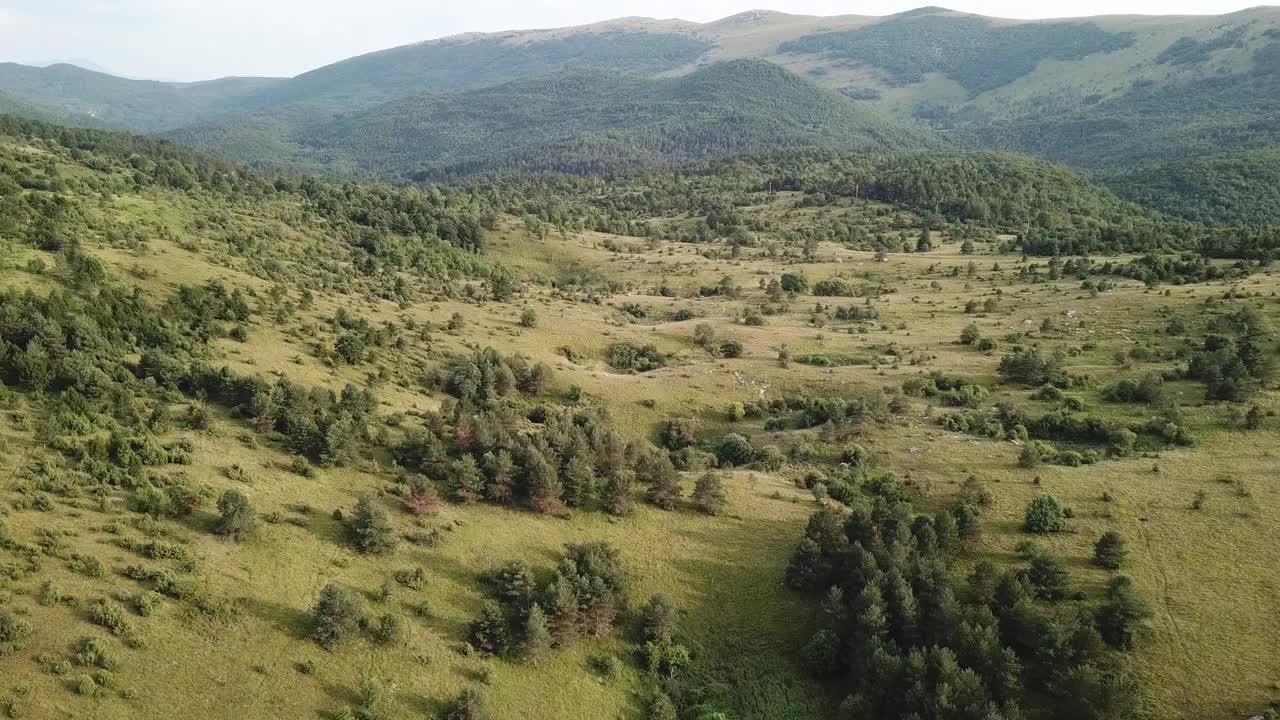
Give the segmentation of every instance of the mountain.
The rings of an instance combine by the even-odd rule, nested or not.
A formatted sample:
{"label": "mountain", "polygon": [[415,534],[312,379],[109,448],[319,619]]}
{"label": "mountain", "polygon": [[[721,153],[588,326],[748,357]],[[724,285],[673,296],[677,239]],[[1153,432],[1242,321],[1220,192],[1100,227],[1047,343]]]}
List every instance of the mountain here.
{"label": "mountain", "polygon": [[[1261,7],[1219,16],[1118,16],[1030,21],[1007,20],[927,7],[895,15],[815,17],[756,10],[709,23],[629,17],[580,27],[463,35],[365,54],[288,79],[235,79],[186,85],[126,81],[65,66],[43,69],[0,66],[0,94],[89,123],[153,132],[177,130],[173,137],[250,161],[334,172],[419,170],[471,163],[492,167],[495,153],[513,155],[537,142],[552,142],[543,152],[569,150],[567,132],[579,133],[578,146],[598,143],[590,133],[619,130],[632,134],[653,119],[589,111],[581,122],[558,117],[517,83],[557,77],[556,92],[565,91],[565,72],[591,70],[630,75],[610,94],[615,102],[653,103],[642,81],[685,78],[724,61],[766,59],[859,106],[943,134],[962,145],[1022,152],[1087,170],[1122,192],[1137,167],[1151,170],[1220,153],[1280,147],[1280,8]],[[452,125],[499,101],[502,93],[508,102],[534,103],[484,120],[490,133],[473,144]],[[555,125],[528,133],[517,121]],[[796,107],[791,127],[803,126],[806,110]],[[403,127],[407,138],[381,137]],[[665,99],[667,109],[690,98]],[[666,142],[654,139],[642,155]]]}
{"label": "mountain", "polygon": [[43,68],[4,62],[0,67],[0,92],[55,116],[68,118],[76,124],[148,132],[171,130],[239,110],[244,97],[279,82],[270,78],[227,78],[197,83],[171,83],[120,78],[69,64],[58,64]]}
{"label": "mountain", "polygon": [[[324,158],[324,163],[380,176],[434,178],[510,169],[587,173],[740,155],[798,146],[853,147],[926,147],[938,144],[930,135],[879,115],[768,62],[741,60],[714,64],[677,78],[652,79],[605,70],[566,70],[550,76],[448,95],[420,95],[387,103],[319,125],[308,126],[293,133],[291,161],[305,165],[305,158]],[[239,147],[226,145],[228,136],[193,130],[176,134],[180,141],[250,159],[265,151],[266,143]]]}

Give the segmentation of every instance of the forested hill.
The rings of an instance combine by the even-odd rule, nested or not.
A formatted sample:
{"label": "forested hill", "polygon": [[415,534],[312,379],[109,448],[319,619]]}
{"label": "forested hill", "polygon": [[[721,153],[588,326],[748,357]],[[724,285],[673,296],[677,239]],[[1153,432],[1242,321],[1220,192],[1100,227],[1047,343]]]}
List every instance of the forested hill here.
{"label": "forested hill", "polygon": [[122,78],[68,64],[58,64],[40,68],[11,63],[0,63],[0,92],[24,103],[28,110],[13,109],[19,114],[43,118],[55,118],[82,126],[122,129],[144,132],[159,132],[177,128],[240,110],[242,97],[280,82],[272,78],[225,78],[208,82],[172,83]]}
{"label": "forested hill", "polygon": [[1175,215],[1212,224],[1280,225],[1280,148],[1263,148],[1219,155],[1215,155],[1140,169],[1110,178],[1110,182],[1119,192],[1135,201]]}
{"label": "forested hill", "polygon": [[[907,126],[860,107],[773,64],[760,61],[736,61],[712,65],[684,77],[651,80],[609,71],[575,70],[451,96],[419,96],[394,102],[297,133],[292,139],[303,151],[298,156],[318,158],[382,177],[436,179],[479,172],[512,171],[611,172],[703,159],[737,156],[801,146],[904,148],[938,146],[928,132]],[[197,130],[176,135],[182,141],[253,161],[259,146],[223,147],[221,137]]]}

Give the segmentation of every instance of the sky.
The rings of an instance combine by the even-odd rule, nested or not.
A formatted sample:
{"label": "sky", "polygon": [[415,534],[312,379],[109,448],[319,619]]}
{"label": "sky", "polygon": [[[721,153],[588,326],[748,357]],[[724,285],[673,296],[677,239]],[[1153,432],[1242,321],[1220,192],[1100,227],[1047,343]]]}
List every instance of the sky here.
{"label": "sky", "polygon": [[845,14],[886,15],[924,5],[940,5],[964,11],[1010,18],[1064,17],[1103,14],[1221,14],[1260,4],[1259,0],[923,0],[746,0],[468,0],[449,2],[438,0],[0,0],[0,60],[33,64],[66,61],[97,66],[122,76],[187,81],[229,76],[291,76],[358,54],[459,33],[574,25],[624,16],[673,17],[705,22],[759,7],[797,14],[830,15]]}

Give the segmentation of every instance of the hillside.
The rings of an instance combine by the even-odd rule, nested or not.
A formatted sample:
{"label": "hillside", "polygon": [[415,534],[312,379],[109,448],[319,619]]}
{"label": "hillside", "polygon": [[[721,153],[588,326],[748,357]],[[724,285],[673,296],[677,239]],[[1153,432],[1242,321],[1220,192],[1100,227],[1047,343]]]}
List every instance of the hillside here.
{"label": "hillside", "polygon": [[[749,154],[797,146],[868,147],[926,147],[937,143],[925,134],[858,107],[776,66],[755,60],[715,64],[678,79],[652,80],[607,71],[579,70],[447,96],[420,96],[392,102],[309,129],[292,138],[309,156],[383,177],[424,179],[503,170],[546,170],[577,173],[606,172]],[[198,130],[174,136],[193,145],[224,150],[216,136],[209,140]],[[238,158],[255,159],[256,147],[234,150]]]}
{"label": "hillside", "polygon": [[0,710],[32,720],[278,717],[594,720],[613,717],[808,720],[842,717],[851,708],[881,719],[1251,717],[1275,702],[1277,601],[1267,579],[1277,562],[1275,366],[1276,276],[1262,262],[1202,258],[1193,225],[1143,211],[1056,165],[1000,153],[879,153],[811,148],[613,178],[529,175],[413,189],[268,176],[157,139],[0,118],[0,620]]}
{"label": "hillside", "polygon": [[1119,193],[1135,201],[1174,215],[1211,224],[1262,225],[1280,225],[1280,148],[1272,148],[1206,156],[1184,161],[1173,162],[1115,175],[1106,179]]}

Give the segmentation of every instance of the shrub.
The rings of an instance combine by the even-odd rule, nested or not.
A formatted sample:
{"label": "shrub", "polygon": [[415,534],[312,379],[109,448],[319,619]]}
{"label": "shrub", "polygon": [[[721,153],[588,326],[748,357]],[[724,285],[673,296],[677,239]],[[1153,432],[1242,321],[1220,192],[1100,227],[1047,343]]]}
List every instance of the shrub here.
{"label": "shrub", "polygon": [[962,330],[960,337],[960,343],[964,345],[975,345],[981,338],[981,333],[978,327],[975,323],[971,323]]}
{"label": "shrub", "polygon": [[478,690],[471,688],[466,688],[447,707],[442,716],[442,720],[480,720],[484,719],[482,696]]}
{"label": "shrub", "polygon": [[1057,499],[1049,495],[1041,495],[1031,501],[1025,514],[1024,523],[1024,530],[1029,533],[1046,534],[1059,532],[1065,529],[1066,519],[1062,508]]}
{"label": "shrub", "polygon": [[538,316],[535,310],[531,308],[527,308],[522,312],[518,323],[523,327],[528,328],[535,328],[538,323]]}
{"label": "shrub", "polygon": [[24,647],[33,633],[33,629],[31,623],[25,619],[18,616],[8,609],[0,608],[0,657],[20,651]]}
{"label": "shrub", "polygon": [[90,606],[89,613],[91,621],[108,629],[113,634],[119,637],[126,637],[134,634],[134,626],[125,609],[111,600],[101,599]]}
{"label": "shrub", "polygon": [[720,345],[720,352],[723,357],[732,359],[741,357],[744,351],[744,347],[741,342],[734,340],[728,340]]}

